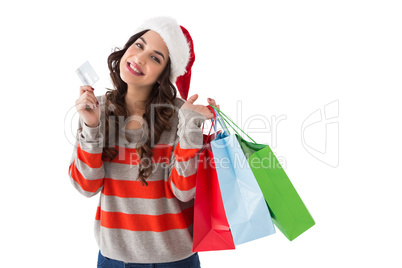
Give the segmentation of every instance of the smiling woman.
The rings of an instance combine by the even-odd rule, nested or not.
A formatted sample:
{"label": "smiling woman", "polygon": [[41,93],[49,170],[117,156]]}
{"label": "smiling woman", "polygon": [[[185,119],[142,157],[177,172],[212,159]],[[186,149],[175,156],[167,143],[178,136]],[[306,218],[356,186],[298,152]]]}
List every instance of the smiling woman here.
{"label": "smiling woman", "polygon": [[154,31],[150,30],[145,33],[140,37],[127,49],[120,62],[120,78],[130,87],[135,87],[147,90],[149,90],[159,78],[166,66],[169,58],[168,53],[168,49],[160,35]]}
{"label": "smiling woman", "polygon": [[[148,140],[139,144],[138,149],[138,153],[143,161],[139,164],[139,177],[145,184],[147,179],[152,171],[152,167],[149,161],[152,157],[152,146],[151,142],[157,143],[163,131],[170,130],[169,119],[173,116],[175,107],[173,102],[176,98],[176,90],[170,79],[170,70],[171,65],[169,59],[162,64],[156,62],[153,58],[154,57],[153,46],[163,50],[168,56],[168,50],[163,40],[158,33],[148,30],[144,30],[133,36],[129,40],[125,45],[123,49],[116,51],[109,56],[108,61],[109,68],[115,88],[106,93],[105,130],[106,139],[104,151],[104,158],[113,159],[117,156],[118,150],[109,144],[109,140],[113,139],[118,143],[120,124],[119,120],[114,120],[118,117],[127,122],[126,128],[140,128],[141,124],[136,120],[130,120],[135,116],[142,117],[147,126],[151,129],[151,123],[154,130]],[[149,39],[152,45],[147,45],[141,44],[140,38]],[[151,121],[151,111],[157,116],[157,120]],[[140,73],[137,72],[133,69],[137,69]],[[109,130],[113,128],[113,133]]]}
{"label": "smiling woman", "polygon": [[[76,189],[85,196],[93,196],[100,192],[100,200],[95,219],[95,234],[100,249],[97,267],[110,267],[115,264],[124,266],[124,263],[146,263],[166,267],[200,267],[198,255],[192,252],[192,219],[195,188],[195,177],[199,152],[203,139],[201,125],[204,120],[212,118],[213,114],[205,105],[194,105],[197,95],[193,95],[186,102],[188,92],[192,65],[195,57],[191,37],[186,29],[179,25],[171,18],[160,17],[146,21],[128,41],[123,48],[115,51],[108,57],[108,65],[114,89],[109,89],[105,96],[95,97],[94,89],[88,86],[81,87],[80,96],[76,103],[76,107],[80,116],[80,124],[76,145],[69,169],[71,180]],[[218,106],[213,99],[208,99],[209,104]],[[178,98],[175,82],[183,99]]]}

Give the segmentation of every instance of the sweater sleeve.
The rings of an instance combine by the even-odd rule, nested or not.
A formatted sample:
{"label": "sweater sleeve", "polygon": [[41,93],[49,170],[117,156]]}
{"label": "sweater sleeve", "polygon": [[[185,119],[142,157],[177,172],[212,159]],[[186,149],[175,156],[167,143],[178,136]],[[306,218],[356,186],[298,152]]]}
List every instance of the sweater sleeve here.
{"label": "sweater sleeve", "polygon": [[95,196],[103,187],[104,169],[102,158],[103,147],[102,122],[98,127],[92,128],[88,127],[80,118],[77,134],[76,141],[69,167],[69,176],[74,187],[82,194],[87,197]]}
{"label": "sweater sleeve", "polygon": [[199,152],[203,144],[203,135],[201,127],[202,123],[208,119],[203,115],[193,110],[186,108],[181,108],[179,111],[179,119],[177,135],[169,169],[169,186],[174,195],[182,202],[187,202],[194,198],[195,194],[196,177],[196,173],[198,165]]}

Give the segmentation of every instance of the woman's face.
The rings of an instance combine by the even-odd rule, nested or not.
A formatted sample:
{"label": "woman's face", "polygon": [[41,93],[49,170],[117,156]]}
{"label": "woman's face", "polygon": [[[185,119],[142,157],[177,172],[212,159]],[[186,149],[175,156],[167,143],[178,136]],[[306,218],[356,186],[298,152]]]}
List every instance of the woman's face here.
{"label": "woman's face", "polygon": [[160,76],[167,64],[168,60],[168,49],[164,41],[159,34],[151,30],[143,35],[130,46],[122,57],[120,63],[120,76],[123,81],[128,84],[129,87],[132,86],[139,88],[148,88],[153,86],[158,80]]}

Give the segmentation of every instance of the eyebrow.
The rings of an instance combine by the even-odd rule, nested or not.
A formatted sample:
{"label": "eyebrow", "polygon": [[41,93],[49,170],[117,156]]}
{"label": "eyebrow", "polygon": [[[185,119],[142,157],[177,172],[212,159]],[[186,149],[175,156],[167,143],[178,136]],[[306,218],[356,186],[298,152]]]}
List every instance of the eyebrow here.
{"label": "eyebrow", "polygon": [[[163,58],[164,61],[165,59],[165,58],[163,54],[164,53],[162,53],[158,51],[154,50],[155,53],[159,55]],[[147,43],[143,37],[140,37],[140,38],[147,46]]]}

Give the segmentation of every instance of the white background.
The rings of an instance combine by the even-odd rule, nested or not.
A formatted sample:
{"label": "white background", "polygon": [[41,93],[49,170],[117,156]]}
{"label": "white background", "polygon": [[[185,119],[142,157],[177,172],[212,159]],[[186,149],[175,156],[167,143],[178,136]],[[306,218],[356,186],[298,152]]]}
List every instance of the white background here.
{"label": "white background", "polygon": [[[1,218],[0,222],[1,266],[8,267],[95,267],[98,251],[93,232],[93,226],[98,196],[90,199],[81,196],[71,185],[67,171],[73,148],[71,141],[75,126],[64,120],[74,114],[73,106],[79,92],[80,81],[74,71],[88,59],[101,78],[95,85],[97,95],[103,94],[110,85],[106,59],[113,48],[122,46],[144,19],[158,15],[173,16],[190,31],[195,43],[196,61],[194,65],[190,94],[198,93],[200,97],[196,103],[205,104],[208,97],[215,98],[225,112],[243,127],[246,119],[256,115],[267,118],[287,116],[277,124],[274,151],[285,160],[286,171],[317,224],[291,243],[277,230],[276,234],[240,246],[234,251],[200,253],[202,267],[378,267],[402,267],[400,256],[402,232],[401,209],[401,108],[400,101],[402,61],[402,9],[399,1],[279,1],[176,1],[25,1],[2,3],[0,9],[1,122]],[[326,140],[325,123],[317,124],[302,136],[302,123],[314,112],[332,102],[339,103],[339,116],[331,120],[339,125],[339,133],[331,130],[331,139]],[[311,155],[303,144],[308,142],[313,148],[338,145],[339,150],[328,152],[336,164],[332,166]],[[272,143],[272,133],[253,134],[259,143]]]}

